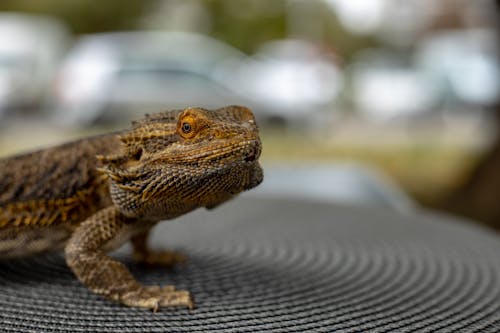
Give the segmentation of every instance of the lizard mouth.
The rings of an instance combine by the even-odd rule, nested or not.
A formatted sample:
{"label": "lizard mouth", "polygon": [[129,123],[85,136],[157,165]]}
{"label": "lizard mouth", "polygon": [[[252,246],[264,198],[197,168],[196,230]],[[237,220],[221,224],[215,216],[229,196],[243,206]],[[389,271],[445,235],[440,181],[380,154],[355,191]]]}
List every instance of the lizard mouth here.
{"label": "lizard mouth", "polygon": [[[194,154],[192,150],[188,150],[181,152],[176,152],[176,158],[175,162],[179,163],[190,163],[194,162],[198,163],[201,161],[208,162],[224,160],[226,159],[235,161],[235,159],[245,163],[254,163],[259,158],[261,151],[260,141],[256,140],[249,140],[245,141],[242,141],[235,144],[227,144],[219,147],[215,150],[209,151],[206,149],[198,149]],[[171,159],[171,155],[167,156],[162,156],[163,161]]]}
{"label": "lizard mouth", "polygon": [[229,145],[222,147],[219,151],[210,153],[203,154],[203,156],[210,160],[231,159],[235,157],[241,161],[245,163],[252,164],[259,158],[261,153],[260,142],[256,140],[249,140],[247,141],[243,141],[235,145]]}

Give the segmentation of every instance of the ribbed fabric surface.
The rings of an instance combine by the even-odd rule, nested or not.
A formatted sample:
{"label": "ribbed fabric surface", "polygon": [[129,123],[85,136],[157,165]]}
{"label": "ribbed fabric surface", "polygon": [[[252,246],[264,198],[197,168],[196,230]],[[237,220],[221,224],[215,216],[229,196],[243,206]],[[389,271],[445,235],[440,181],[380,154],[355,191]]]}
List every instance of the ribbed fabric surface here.
{"label": "ribbed fabric surface", "polygon": [[195,297],[197,308],[191,312],[185,308],[165,309],[155,314],[147,310],[123,307],[93,294],[80,284],[66,266],[61,253],[0,263],[0,332],[7,332],[500,332],[500,238],[493,232],[459,220],[426,212],[404,214],[367,208],[353,208],[295,201],[252,199],[243,197],[210,212],[201,210],[172,222],[165,222],[157,228],[153,242],[155,247],[167,247],[182,251],[190,258],[189,262],[173,269],[145,269],[131,263],[129,249],[125,247],[112,255],[127,263],[138,279],[147,284],[174,284],[180,289],[189,289]]}

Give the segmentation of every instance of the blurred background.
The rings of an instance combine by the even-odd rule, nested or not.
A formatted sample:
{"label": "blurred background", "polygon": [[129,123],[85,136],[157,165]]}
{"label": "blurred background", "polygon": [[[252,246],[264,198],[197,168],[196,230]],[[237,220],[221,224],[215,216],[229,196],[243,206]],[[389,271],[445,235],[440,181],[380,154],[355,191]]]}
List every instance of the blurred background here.
{"label": "blurred background", "polygon": [[1,0],[0,5],[0,157],[79,137],[125,127],[144,113],[191,106],[215,108],[230,104],[243,104],[253,109],[261,128],[264,148],[262,160],[266,173],[264,185],[247,195],[290,197],[355,205],[368,205],[405,212],[423,206],[466,216],[500,229],[500,108],[499,25],[500,1],[488,0],[238,0],[109,0],[96,3],[90,0]]}

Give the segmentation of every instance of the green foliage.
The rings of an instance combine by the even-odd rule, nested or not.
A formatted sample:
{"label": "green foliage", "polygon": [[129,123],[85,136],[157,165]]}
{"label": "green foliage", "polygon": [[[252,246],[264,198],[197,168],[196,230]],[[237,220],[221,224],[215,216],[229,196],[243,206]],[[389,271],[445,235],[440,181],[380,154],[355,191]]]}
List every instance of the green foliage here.
{"label": "green foliage", "polygon": [[255,51],[256,47],[262,43],[269,40],[284,38],[286,31],[286,22],[284,13],[285,9],[285,2],[281,0],[268,1],[264,0],[233,1],[229,0],[209,0],[205,2],[212,15],[212,28],[211,35],[219,39],[223,40],[245,52],[250,53]]}
{"label": "green foliage", "polygon": [[0,5],[0,11],[14,11],[38,14],[48,14],[64,19],[74,33],[89,33],[122,29],[133,29],[137,27],[137,20],[146,12],[149,7],[156,0],[107,0],[103,1],[83,0],[71,0],[67,1],[55,0],[1,0]]}
{"label": "green foliage", "polygon": [[[209,10],[212,16],[212,28],[211,35],[224,41],[248,53],[254,52],[259,45],[269,40],[287,38],[291,32],[289,19],[294,2],[281,0],[207,0],[203,2]],[[337,51],[343,59],[349,61],[355,53],[364,48],[376,46],[378,42],[371,36],[356,36],[349,33],[343,28],[334,12],[323,2],[315,0],[296,2],[298,15],[295,19],[301,20],[304,26],[313,25],[317,27],[316,35],[312,35],[307,32],[295,31],[293,36],[312,40]]]}
{"label": "green foliage", "polygon": [[[248,53],[254,52],[261,43],[275,39],[281,39],[289,36],[291,31],[290,14],[294,4],[300,6],[295,11],[295,19],[301,21],[303,26],[315,25],[317,31],[312,36],[306,32],[302,37],[299,30],[297,36],[311,39],[337,51],[342,58],[348,61],[357,51],[368,46],[373,46],[378,43],[371,37],[354,36],[345,31],[339,22],[334,12],[329,9],[324,2],[315,0],[299,2],[280,0],[190,0],[204,5],[211,17],[211,29],[207,33],[232,45]],[[67,22],[71,30],[76,34],[118,30],[130,30],[140,28],[140,22],[158,7],[159,0],[107,0],[98,2],[91,0],[0,0],[0,11],[17,11],[22,12],[53,15],[62,19]],[[170,0],[172,4],[182,4],[182,1]]]}

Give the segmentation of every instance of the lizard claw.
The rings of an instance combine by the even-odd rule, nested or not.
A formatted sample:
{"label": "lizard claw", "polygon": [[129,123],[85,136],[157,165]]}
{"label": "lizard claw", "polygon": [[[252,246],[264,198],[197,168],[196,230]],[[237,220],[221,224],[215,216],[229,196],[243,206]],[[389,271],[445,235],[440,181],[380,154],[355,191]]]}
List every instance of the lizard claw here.
{"label": "lizard claw", "polygon": [[162,287],[158,286],[142,286],[139,290],[125,294],[120,300],[126,305],[131,306],[148,308],[155,312],[159,311],[160,308],[165,307],[171,307],[184,306],[191,310],[194,308],[194,302],[190,292],[183,290],[177,290],[172,286],[166,286]]}

